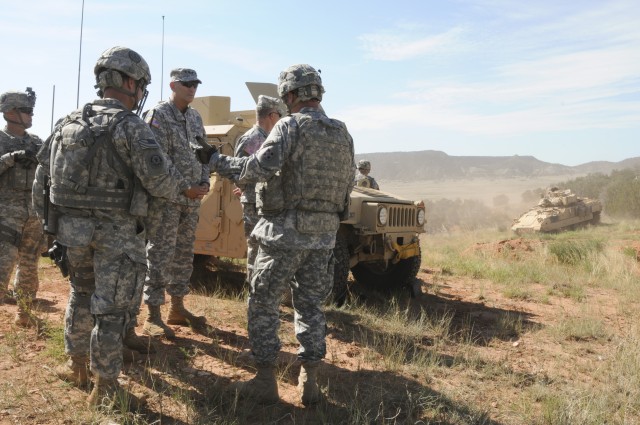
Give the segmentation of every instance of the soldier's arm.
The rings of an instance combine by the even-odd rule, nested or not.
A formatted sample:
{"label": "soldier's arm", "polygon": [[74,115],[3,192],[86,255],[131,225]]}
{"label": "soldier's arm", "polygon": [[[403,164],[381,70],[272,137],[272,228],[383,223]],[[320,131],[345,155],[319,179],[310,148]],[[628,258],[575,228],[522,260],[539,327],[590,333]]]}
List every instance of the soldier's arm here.
{"label": "soldier's arm", "polygon": [[[201,164],[201,174],[200,183],[202,184],[206,184],[210,187],[210,174],[211,172],[209,164]],[[205,141],[206,139],[206,134],[204,128],[202,128],[202,133],[204,137]],[[196,162],[200,163],[199,161]],[[196,160],[195,157],[194,160]]]}
{"label": "soldier's arm", "polygon": [[39,164],[36,169],[35,174],[35,178],[32,185],[32,204],[35,212],[38,217],[41,221],[44,220],[44,187],[45,178],[48,174],[48,170],[41,164]]}
{"label": "soldier's arm", "polygon": [[0,175],[7,171],[9,169],[15,166],[15,161],[12,152],[8,152],[1,155],[0,156]]}
{"label": "soldier's arm", "polygon": [[179,193],[183,193],[189,189],[192,184],[185,180],[175,167],[157,142],[151,129],[146,125],[137,125],[134,123],[129,123],[126,133],[129,142],[132,167],[135,175],[139,178],[142,185],[152,196],[172,199]]}
{"label": "soldier's arm", "polygon": [[244,135],[239,138],[234,150],[234,156],[237,157],[243,157],[248,156],[248,155],[245,149],[246,144],[249,138],[247,134],[245,133]]}
{"label": "soldier's arm", "polygon": [[166,120],[161,112],[155,109],[150,109],[145,115],[145,120],[152,132],[157,143],[164,153],[167,154],[169,150],[170,136],[171,132],[167,125]]}
{"label": "soldier's arm", "polygon": [[241,158],[229,157],[220,154],[214,170],[226,177],[239,176],[235,179],[240,183],[253,183],[267,180],[277,173],[281,168],[290,151],[291,146],[290,143],[291,123],[296,121],[284,119],[278,122],[271,132],[269,136],[257,152],[250,156]]}

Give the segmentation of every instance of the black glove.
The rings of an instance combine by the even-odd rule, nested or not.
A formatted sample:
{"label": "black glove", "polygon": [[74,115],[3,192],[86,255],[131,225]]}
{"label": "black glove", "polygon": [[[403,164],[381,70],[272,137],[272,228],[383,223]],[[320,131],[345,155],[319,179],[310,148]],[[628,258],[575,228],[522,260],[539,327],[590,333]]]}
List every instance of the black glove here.
{"label": "black glove", "polygon": [[218,151],[217,147],[210,145],[205,146],[201,146],[195,149],[195,152],[198,159],[202,164],[208,165],[213,154]]}
{"label": "black glove", "polygon": [[35,153],[30,151],[21,150],[11,153],[15,163],[20,164],[25,168],[29,168],[34,165],[38,163]]}

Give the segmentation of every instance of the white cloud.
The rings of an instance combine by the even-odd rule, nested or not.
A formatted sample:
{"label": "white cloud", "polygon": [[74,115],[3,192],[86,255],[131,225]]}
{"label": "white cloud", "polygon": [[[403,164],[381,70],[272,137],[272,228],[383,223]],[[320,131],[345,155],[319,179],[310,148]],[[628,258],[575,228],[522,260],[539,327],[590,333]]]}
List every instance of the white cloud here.
{"label": "white cloud", "polygon": [[[342,115],[351,128],[362,130],[372,128],[384,132],[394,128],[411,126],[416,132],[445,131],[482,136],[508,136],[552,132],[564,132],[600,129],[636,129],[640,120],[640,102],[621,101],[616,98],[640,94],[640,27],[632,24],[640,13],[629,1],[586,5],[582,10],[561,5],[549,9],[530,7],[517,8],[494,16],[496,20],[482,29],[468,27],[463,41],[460,29],[453,29],[440,35],[417,41],[406,41],[406,36],[385,36],[381,33],[366,36],[368,50],[375,59],[388,60],[410,59],[427,52],[435,52],[453,46],[466,54],[457,56],[455,65],[461,68],[456,74],[432,68],[429,72],[405,75],[404,89],[390,94],[390,98],[379,104],[352,108]],[[505,4],[501,1],[474,1],[475,5],[491,9]]]}
{"label": "white cloud", "polygon": [[384,61],[401,61],[416,58],[435,51],[441,51],[454,47],[458,39],[463,32],[462,28],[456,27],[439,34],[429,36],[420,38],[416,38],[411,34],[398,34],[385,31],[385,32],[365,34],[358,37],[368,58]]}

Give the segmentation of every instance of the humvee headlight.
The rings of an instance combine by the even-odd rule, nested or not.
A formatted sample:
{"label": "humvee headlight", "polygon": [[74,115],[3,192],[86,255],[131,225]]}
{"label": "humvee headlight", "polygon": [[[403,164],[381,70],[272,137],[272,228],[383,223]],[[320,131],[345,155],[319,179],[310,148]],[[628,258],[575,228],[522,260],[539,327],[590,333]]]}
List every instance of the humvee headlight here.
{"label": "humvee headlight", "polygon": [[378,209],[378,221],[381,226],[385,226],[387,224],[388,216],[388,212],[386,207],[383,206]]}
{"label": "humvee headlight", "polygon": [[419,209],[417,215],[417,222],[419,226],[423,226],[425,222],[425,210]]}

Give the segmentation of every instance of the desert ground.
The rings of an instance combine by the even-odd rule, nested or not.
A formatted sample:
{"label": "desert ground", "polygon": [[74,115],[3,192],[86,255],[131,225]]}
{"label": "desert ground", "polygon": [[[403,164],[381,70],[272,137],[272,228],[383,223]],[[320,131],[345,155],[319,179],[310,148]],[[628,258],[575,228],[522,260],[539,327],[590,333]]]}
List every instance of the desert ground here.
{"label": "desert ground", "polygon": [[[322,403],[307,409],[300,402],[296,387],[298,369],[292,309],[283,304],[280,335],[283,345],[278,367],[281,402],[266,407],[238,397],[229,389],[232,382],[249,379],[256,370],[237,357],[249,347],[241,264],[208,264],[199,270],[202,282],[187,299],[188,307],[208,318],[209,328],[203,332],[175,326],[176,340],[150,339],[159,352],[149,355],[126,352],[126,365],[119,382],[146,401],[143,409],[133,412],[91,410],[84,404],[89,388],[77,388],[57,378],[52,370],[65,361],[62,340],[63,317],[69,285],[49,260],[43,259],[40,265],[41,286],[31,311],[39,326],[27,329],[14,326],[15,305],[0,305],[0,424],[84,424],[88,423],[189,424],[478,424],[507,425],[640,424],[640,334],[635,319],[640,311],[640,271],[639,267],[640,227],[637,223],[606,222],[602,225],[564,234],[523,238],[494,230],[455,234],[421,235],[423,261],[417,280],[423,294],[413,298],[404,288],[386,294],[369,290],[365,282],[353,282],[349,300],[343,307],[328,306],[327,356],[321,370]],[[390,192],[416,199],[435,192],[463,197],[483,192],[488,200],[501,193],[515,193],[545,184],[520,182],[494,187],[487,182],[471,187],[445,186],[435,182],[416,186],[407,196],[403,183],[381,182]],[[558,246],[578,255],[567,259],[556,252]]]}

